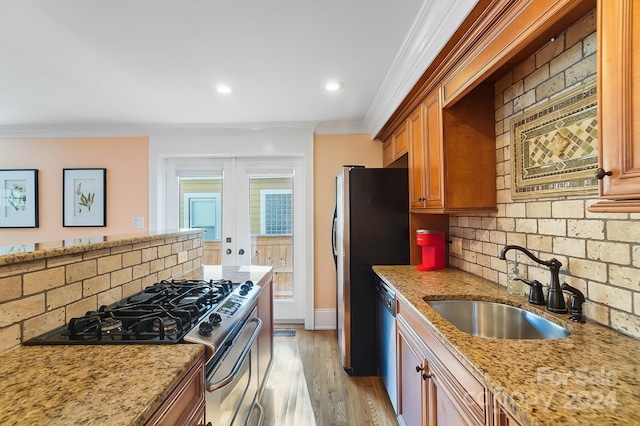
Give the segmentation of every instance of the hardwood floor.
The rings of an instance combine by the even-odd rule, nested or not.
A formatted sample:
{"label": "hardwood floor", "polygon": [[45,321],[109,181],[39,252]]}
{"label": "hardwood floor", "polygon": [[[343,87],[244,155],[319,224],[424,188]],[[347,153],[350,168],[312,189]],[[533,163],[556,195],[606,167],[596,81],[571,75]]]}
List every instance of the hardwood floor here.
{"label": "hardwood floor", "polygon": [[340,364],[335,331],[307,331],[301,326],[283,325],[275,328],[297,331],[295,337],[274,337],[274,363],[262,399],[264,410],[263,426],[305,426],[310,425],[327,426],[339,425],[358,426],[362,425],[397,426],[397,421],[382,381],[379,377],[351,377],[345,372]]}

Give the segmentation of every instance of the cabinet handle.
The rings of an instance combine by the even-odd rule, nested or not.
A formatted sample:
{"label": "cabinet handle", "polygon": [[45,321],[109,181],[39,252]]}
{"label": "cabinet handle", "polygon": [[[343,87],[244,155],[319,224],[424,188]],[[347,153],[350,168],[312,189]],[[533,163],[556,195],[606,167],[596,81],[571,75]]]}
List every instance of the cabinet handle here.
{"label": "cabinet handle", "polygon": [[423,380],[427,380],[427,379],[432,377],[432,375],[424,372],[424,367],[420,365],[416,366],[416,372],[418,372],[418,373],[422,371],[423,372],[421,375]]}
{"label": "cabinet handle", "polygon": [[606,176],[610,176],[612,175],[612,171],[605,171],[604,169],[600,168],[599,167],[596,171],[595,176],[597,179],[601,180]]}
{"label": "cabinet handle", "polygon": [[423,197],[419,197],[418,200],[420,202],[424,202],[425,200],[425,198]]}

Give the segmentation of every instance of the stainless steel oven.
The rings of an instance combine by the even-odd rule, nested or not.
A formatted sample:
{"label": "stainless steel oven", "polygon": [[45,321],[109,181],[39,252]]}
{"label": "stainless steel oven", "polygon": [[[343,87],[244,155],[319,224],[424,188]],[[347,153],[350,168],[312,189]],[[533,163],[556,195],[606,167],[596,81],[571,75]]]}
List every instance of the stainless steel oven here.
{"label": "stainless steel oven", "polygon": [[[228,341],[224,343],[214,357],[207,363],[206,390],[206,419],[208,425],[217,426],[246,425],[254,408],[262,410],[256,399],[258,392],[257,361],[257,338],[263,324],[257,316],[257,308],[254,307],[247,318],[238,326],[238,330],[231,335]],[[260,424],[262,416],[260,415],[258,420]]]}

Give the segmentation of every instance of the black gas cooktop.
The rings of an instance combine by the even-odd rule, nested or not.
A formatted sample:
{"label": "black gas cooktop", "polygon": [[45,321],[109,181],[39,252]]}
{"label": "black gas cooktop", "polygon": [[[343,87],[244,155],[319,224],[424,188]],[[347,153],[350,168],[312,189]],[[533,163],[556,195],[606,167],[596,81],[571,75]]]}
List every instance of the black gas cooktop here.
{"label": "black gas cooktop", "polygon": [[226,280],[164,280],[146,288],[141,292],[108,306],[102,306],[96,311],[89,311],[84,316],[71,319],[67,325],[25,342],[24,345],[71,344],[142,344],[146,343],[161,344],[169,344],[182,342],[183,338],[199,321],[205,314],[225,300],[239,284]]}

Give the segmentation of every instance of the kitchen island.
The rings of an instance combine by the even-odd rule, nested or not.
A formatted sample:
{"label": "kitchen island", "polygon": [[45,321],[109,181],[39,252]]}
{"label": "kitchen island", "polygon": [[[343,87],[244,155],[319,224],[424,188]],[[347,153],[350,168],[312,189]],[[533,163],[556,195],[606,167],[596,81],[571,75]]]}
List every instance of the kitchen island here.
{"label": "kitchen island", "polygon": [[194,365],[204,357],[204,346],[192,344],[173,345],[125,345],[23,346],[0,355],[0,408],[0,424],[4,426],[15,425],[70,425],[76,424],[143,425],[149,420]]}
{"label": "kitchen island", "polygon": [[[408,315],[416,318],[435,338],[486,390],[486,395],[469,395],[475,399],[483,399],[486,412],[485,424],[494,424],[492,398],[518,423],[524,425],[575,424],[613,425],[624,424],[640,424],[640,375],[638,364],[640,357],[640,341],[593,323],[582,324],[569,322],[569,314],[552,314],[542,307],[529,304],[526,298],[507,295],[506,288],[455,268],[426,272],[417,271],[415,266],[374,266],[374,272],[396,290],[399,306],[408,306]],[[563,339],[543,340],[488,339],[473,336],[458,329],[434,310],[424,301],[428,300],[459,299],[493,301],[517,306],[550,320],[570,330],[571,334]]]}
{"label": "kitchen island", "polygon": [[[0,425],[47,425],[98,424],[121,425],[187,424],[203,424],[205,408],[205,363],[211,354],[205,354],[205,346],[193,343],[126,344],[86,344],[19,346],[0,354]],[[239,282],[252,280],[262,288],[257,302],[259,318],[266,324],[258,339],[258,383],[264,384],[272,359],[272,325],[271,294],[272,268],[257,266],[237,267],[201,266],[171,278],[217,280],[223,278]]]}

